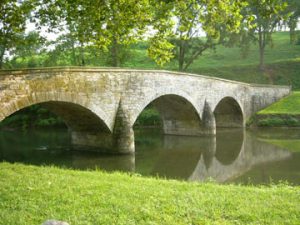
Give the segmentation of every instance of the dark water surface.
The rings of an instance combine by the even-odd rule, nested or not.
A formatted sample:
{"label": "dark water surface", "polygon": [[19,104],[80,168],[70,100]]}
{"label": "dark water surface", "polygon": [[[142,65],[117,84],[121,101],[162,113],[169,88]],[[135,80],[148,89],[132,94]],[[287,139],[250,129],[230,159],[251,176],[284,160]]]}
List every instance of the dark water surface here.
{"label": "dark water surface", "polygon": [[0,131],[0,161],[17,162],[36,165],[53,165],[66,168],[84,169],[103,169],[109,171],[117,170],[135,172],[145,176],[156,176],[193,181],[202,181],[211,179],[221,183],[247,183],[256,184],[277,183],[283,180],[295,185],[300,185],[300,129],[261,129],[253,131],[246,131],[239,129],[218,130],[217,137],[198,137],[166,136],[162,135],[156,130],[135,131],[136,139],[136,155],[115,156],[89,152],[73,152],[68,132],[64,130],[38,130],[25,132],[5,131]]}

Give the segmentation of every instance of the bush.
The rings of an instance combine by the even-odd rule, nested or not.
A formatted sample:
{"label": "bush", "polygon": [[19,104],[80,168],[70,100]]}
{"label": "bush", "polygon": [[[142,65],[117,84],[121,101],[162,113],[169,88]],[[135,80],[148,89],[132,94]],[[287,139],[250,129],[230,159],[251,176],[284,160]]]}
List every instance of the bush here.
{"label": "bush", "polygon": [[273,127],[286,126],[293,127],[300,126],[300,121],[297,117],[293,116],[283,115],[268,115],[268,117],[266,117],[260,118],[262,117],[257,117],[255,118],[257,126],[268,127]]}
{"label": "bush", "polygon": [[285,125],[285,121],[283,119],[276,117],[270,117],[272,118],[267,118],[259,120],[258,119],[257,125],[260,126],[264,127],[273,126],[283,126]]}
{"label": "bush", "polygon": [[158,112],[158,111],[153,108],[146,108],[141,114],[138,118],[135,124],[135,126],[160,126],[161,122],[160,116]]}

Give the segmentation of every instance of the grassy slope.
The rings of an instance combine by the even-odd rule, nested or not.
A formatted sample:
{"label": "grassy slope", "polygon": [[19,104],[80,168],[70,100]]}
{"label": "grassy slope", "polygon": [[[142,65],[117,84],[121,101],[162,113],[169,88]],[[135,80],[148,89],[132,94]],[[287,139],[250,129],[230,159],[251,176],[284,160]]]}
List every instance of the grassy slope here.
{"label": "grassy slope", "polygon": [[[217,47],[216,51],[211,50],[206,52],[194,62],[188,70],[188,72],[212,76],[252,83],[269,83],[289,85],[293,85],[294,90],[300,90],[300,45],[290,44],[288,32],[278,32],[273,35],[274,45],[272,48],[268,46],[266,49],[265,60],[267,65],[266,69],[263,73],[258,69],[259,59],[258,45],[254,44],[251,47],[247,58],[242,58],[240,50],[238,47],[228,48],[221,46]],[[133,50],[134,52],[133,57],[130,58],[130,62],[126,62],[123,66],[133,68],[161,69],[156,64],[147,58],[146,50]],[[177,65],[175,59],[173,61],[162,68],[162,69],[173,70],[177,70]]]}
{"label": "grassy slope", "polygon": [[267,65],[266,70],[262,72],[258,69],[259,57],[258,46],[254,44],[251,47],[248,57],[243,59],[239,48],[232,48],[218,47],[216,52],[208,52],[202,57],[201,57],[191,66],[190,71],[214,76],[218,76],[223,78],[237,80],[252,83],[261,83],[288,84],[292,84],[294,89],[300,89],[300,45],[291,45],[289,39],[289,33],[285,32],[279,32],[274,34],[273,38],[274,40],[274,45],[272,48],[268,46],[266,49],[265,57],[265,61]]}
{"label": "grassy slope", "polygon": [[190,183],[175,181],[158,180],[151,178],[144,178],[133,175],[116,173],[110,174],[101,172],[81,171],[76,171],[47,167],[38,167],[16,164],[0,163],[0,223],[8,225],[13,224],[41,224],[45,219],[53,218],[67,221],[73,224],[176,224],[279,224],[297,224],[300,220],[300,187],[292,187],[287,185],[254,187],[248,186],[224,185],[218,185],[210,183]]}
{"label": "grassy slope", "polygon": [[291,95],[286,97],[266,108],[257,113],[250,121],[249,125],[254,124],[255,126],[276,127],[299,127],[300,125],[300,92],[293,92]]}
{"label": "grassy slope", "polygon": [[277,102],[273,104],[269,107],[257,113],[262,115],[265,114],[285,114],[296,115],[300,115],[300,92],[293,92],[291,95],[285,98],[284,98]]}

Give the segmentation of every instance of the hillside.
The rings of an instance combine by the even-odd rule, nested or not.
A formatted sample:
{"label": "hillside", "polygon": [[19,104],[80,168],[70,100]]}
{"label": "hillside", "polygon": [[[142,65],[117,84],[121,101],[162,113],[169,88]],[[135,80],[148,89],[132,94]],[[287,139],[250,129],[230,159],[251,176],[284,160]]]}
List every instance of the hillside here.
{"label": "hillside", "polygon": [[[278,84],[288,85],[292,84],[294,90],[300,90],[300,44],[290,44],[289,33],[287,32],[278,32],[273,35],[273,47],[267,46],[265,56],[266,68],[264,72],[262,72],[258,69],[259,57],[258,47],[254,42],[252,45],[246,58],[241,57],[241,51],[239,47],[228,48],[223,46],[219,46],[214,50],[210,50],[206,52],[195,61],[188,70],[187,72],[218,77],[251,83]],[[177,65],[175,60],[166,65],[162,68],[159,67],[147,57],[146,47],[142,48],[134,48],[132,51],[130,60],[124,63],[122,67],[150,69],[158,69],[177,70]]]}

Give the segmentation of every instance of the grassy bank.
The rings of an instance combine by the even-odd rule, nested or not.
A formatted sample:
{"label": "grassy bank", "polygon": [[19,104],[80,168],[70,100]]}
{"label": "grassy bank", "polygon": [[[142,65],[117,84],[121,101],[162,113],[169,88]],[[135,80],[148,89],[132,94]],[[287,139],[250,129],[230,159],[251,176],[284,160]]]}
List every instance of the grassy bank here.
{"label": "grassy bank", "polygon": [[300,115],[300,92],[293,92],[292,94],[271,105],[271,106],[263,110],[258,113],[260,115],[271,115],[269,114],[278,115],[286,114],[291,115]]}
{"label": "grassy bank", "polygon": [[251,119],[250,124],[257,126],[261,126],[265,127],[274,126],[281,127],[279,126],[295,127],[299,127],[300,125],[300,92],[293,92],[292,94],[284,98],[259,112]]}
{"label": "grassy bank", "polygon": [[298,224],[300,220],[300,187],[292,187],[287,185],[254,187],[250,186],[224,185],[209,183],[204,184],[162,180],[151,178],[143,178],[135,175],[115,173],[111,174],[98,171],[76,171],[47,167],[39,167],[16,164],[0,163],[0,212],[1,224],[41,224],[45,219],[53,218],[67,221],[71,224],[188,224]]}

